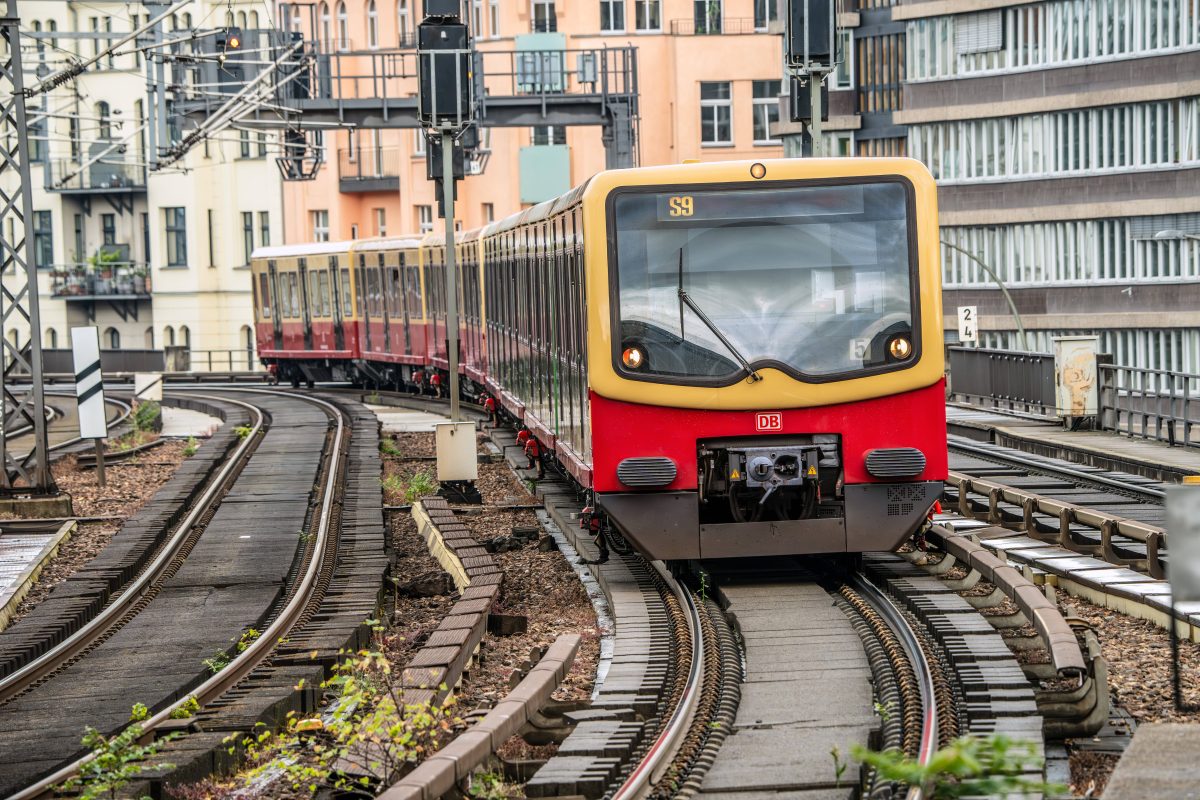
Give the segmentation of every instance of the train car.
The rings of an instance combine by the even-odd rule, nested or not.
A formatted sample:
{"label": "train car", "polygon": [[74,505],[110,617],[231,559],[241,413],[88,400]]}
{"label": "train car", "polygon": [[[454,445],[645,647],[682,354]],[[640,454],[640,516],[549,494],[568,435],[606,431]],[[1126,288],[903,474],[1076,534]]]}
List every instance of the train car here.
{"label": "train car", "polygon": [[349,378],[355,382],[400,388],[408,383],[413,371],[426,364],[433,338],[425,308],[425,283],[421,262],[421,240],[417,237],[380,237],[352,242],[349,248],[354,284],[357,289],[355,323],[360,350],[359,361]]}
{"label": "train car", "polygon": [[484,233],[484,267],[489,356],[488,386],[583,486],[593,491],[597,508],[640,550],[656,558],[675,559],[892,550],[921,525],[938,494],[947,470],[936,187],[924,165],[909,159],[800,159],[668,166],[600,173],[575,191],[491,226]]}
{"label": "train car", "polygon": [[354,300],[356,287],[350,267],[350,242],[332,242],[257,248],[252,254],[251,269],[257,347],[260,360],[275,369],[278,377],[295,385],[321,380],[346,380],[361,355]]}
{"label": "train car", "polygon": [[[642,551],[653,558],[680,559],[891,550],[922,525],[947,472],[936,189],[925,166],[911,159],[798,159],[653,167],[601,173],[565,195],[463,235],[456,245],[465,393],[486,389],[543,444],[543,451],[593,497],[597,515]],[[424,369],[446,370],[445,238],[431,233],[419,245],[426,348],[400,351],[398,339],[367,324],[334,372],[360,383],[374,378],[377,362],[423,354]],[[294,334],[262,355],[310,371],[308,343]],[[281,254],[271,254],[259,330],[277,316],[275,294]],[[384,270],[400,262],[383,242],[348,248]],[[370,278],[351,272],[352,297],[366,296],[367,310],[345,315],[357,322],[372,315]]]}
{"label": "train car", "polygon": [[[483,311],[484,294],[481,279],[482,265],[480,251],[483,229],[475,229],[456,236],[455,244],[459,330],[460,372],[482,387],[485,382],[487,365]],[[430,366],[443,371],[448,370],[446,323],[447,310],[446,305],[445,236],[441,233],[429,233],[422,241],[422,263],[426,286],[431,330],[428,360]]]}

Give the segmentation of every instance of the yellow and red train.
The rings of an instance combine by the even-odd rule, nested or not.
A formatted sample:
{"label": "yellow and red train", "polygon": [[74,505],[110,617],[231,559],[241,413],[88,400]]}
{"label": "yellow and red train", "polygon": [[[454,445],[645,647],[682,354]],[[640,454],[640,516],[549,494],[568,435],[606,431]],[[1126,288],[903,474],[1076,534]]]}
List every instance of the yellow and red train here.
{"label": "yellow and red train", "polygon": [[[468,391],[488,391],[583,488],[593,491],[596,506],[634,546],[654,558],[673,559],[890,550],[918,528],[938,495],[947,470],[939,255],[935,183],[923,165],[910,159],[805,159],[668,166],[604,172],[564,195],[457,237],[461,370]],[[286,381],[346,380],[361,385],[408,387],[416,371],[446,371],[445,238],[433,235],[259,249],[252,262],[259,355]]]}

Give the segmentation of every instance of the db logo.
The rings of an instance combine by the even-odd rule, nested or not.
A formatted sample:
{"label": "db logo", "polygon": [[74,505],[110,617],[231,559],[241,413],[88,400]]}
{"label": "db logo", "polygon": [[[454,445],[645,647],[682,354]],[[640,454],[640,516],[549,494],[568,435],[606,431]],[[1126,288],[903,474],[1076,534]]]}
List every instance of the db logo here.
{"label": "db logo", "polygon": [[782,431],[782,412],[761,412],[756,414],[756,431],[763,432]]}

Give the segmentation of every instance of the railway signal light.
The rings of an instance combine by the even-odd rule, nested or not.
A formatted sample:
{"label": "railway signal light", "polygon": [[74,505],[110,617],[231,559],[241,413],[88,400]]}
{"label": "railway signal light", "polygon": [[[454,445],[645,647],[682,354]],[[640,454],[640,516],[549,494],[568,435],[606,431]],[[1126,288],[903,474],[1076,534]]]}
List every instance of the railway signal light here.
{"label": "railway signal light", "polygon": [[243,45],[243,36],[240,28],[226,28],[219,31],[216,35],[216,40],[215,45],[218,56],[218,60],[223,63],[228,56],[241,53]]}

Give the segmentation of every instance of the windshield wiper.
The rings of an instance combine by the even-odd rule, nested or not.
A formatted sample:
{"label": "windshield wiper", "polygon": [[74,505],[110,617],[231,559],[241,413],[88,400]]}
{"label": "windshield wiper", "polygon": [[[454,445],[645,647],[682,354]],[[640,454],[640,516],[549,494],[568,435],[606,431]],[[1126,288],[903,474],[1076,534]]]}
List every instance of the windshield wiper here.
{"label": "windshield wiper", "polygon": [[692,310],[738,361],[752,382],[762,381],[762,377],[753,368],[748,361],[715,324],[699,307],[683,287],[683,248],[679,248],[678,287],[677,292],[680,303],[680,317],[681,341],[683,337],[683,303]]}

